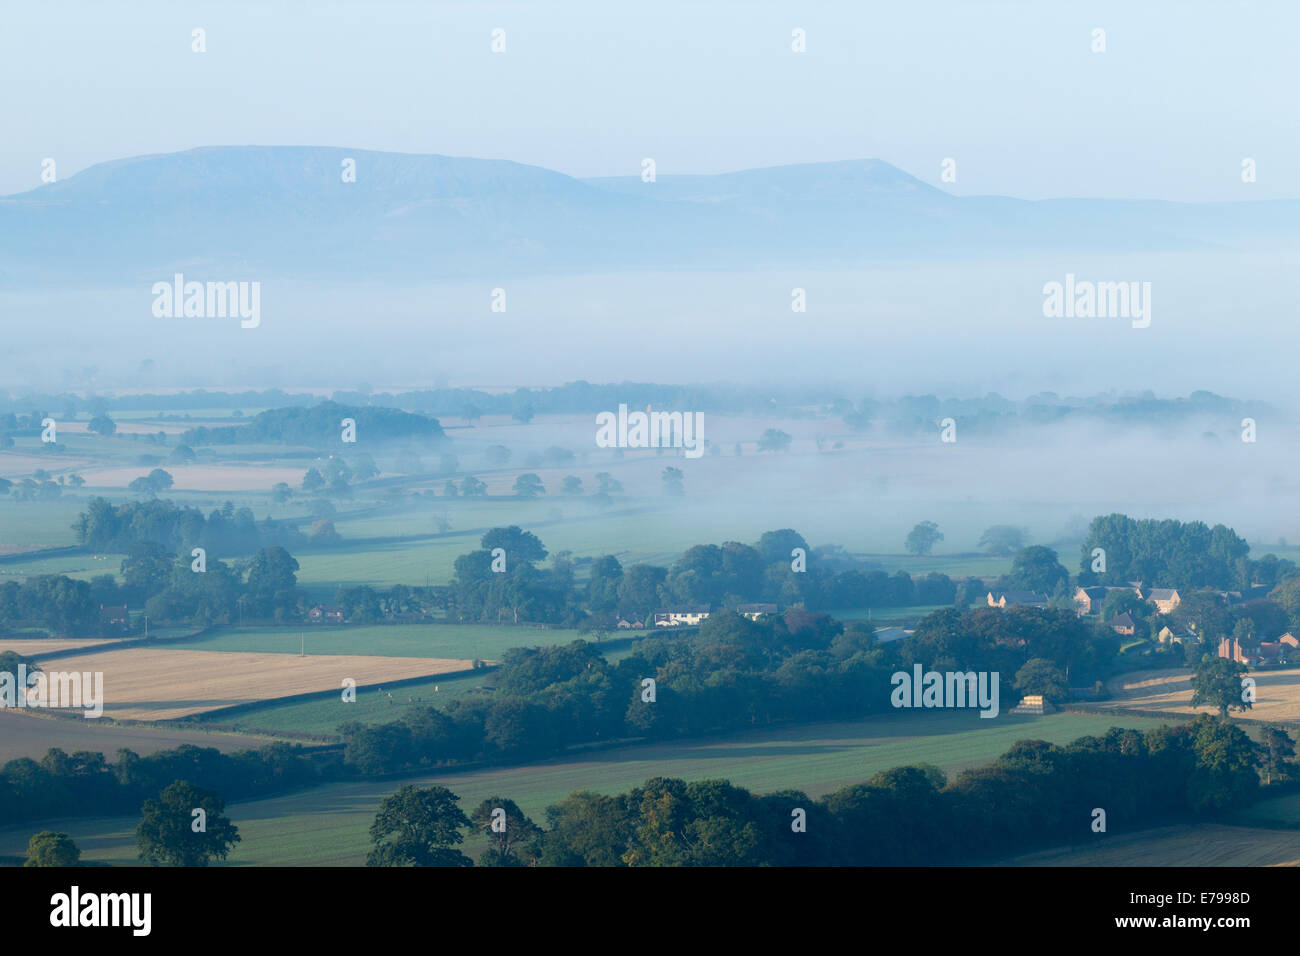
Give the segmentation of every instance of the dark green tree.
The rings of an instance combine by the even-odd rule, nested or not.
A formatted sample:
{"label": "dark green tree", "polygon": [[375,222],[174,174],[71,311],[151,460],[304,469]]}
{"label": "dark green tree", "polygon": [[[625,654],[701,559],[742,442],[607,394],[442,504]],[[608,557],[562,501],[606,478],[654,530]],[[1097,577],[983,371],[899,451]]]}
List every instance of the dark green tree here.
{"label": "dark green tree", "polygon": [[487,840],[489,845],[480,857],[479,866],[517,866],[536,865],[541,855],[542,847],[542,830],[523,813],[514,801],[504,797],[494,796],[484,800],[470,816],[471,822]]}
{"label": "dark green tree", "polygon": [[473,866],[473,860],[455,848],[464,841],[463,830],[472,825],[458,804],[459,798],[447,788],[439,786],[424,788],[406,785],[384,799],[369,831],[374,846],[367,858],[367,866],[463,867]]}
{"label": "dark green tree", "polygon": [[1016,555],[1008,579],[1009,588],[1034,591],[1050,596],[1062,582],[1069,581],[1069,572],[1058,560],[1057,552],[1040,544],[1021,549]]}
{"label": "dark green tree", "polygon": [[196,787],[184,780],[177,780],[165,788],[157,799],[146,799],[142,809],[142,819],[137,828],[137,843],[141,861],[153,865],[203,867],[214,859],[225,860],[230,850],[240,839],[237,829],[224,814],[225,802],[216,792]]}
{"label": "dark green tree", "polygon": [[1295,771],[1294,757],[1296,752],[1294,742],[1284,728],[1269,724],[1263,730],[1260,745],[1261,764],[1266,774],[1266,783],[1271,785],[1274,777],[1284,780],[1290,779]]}
{"label": "dark green tree", "polygon": [[1041,658],[1035,658],[1030,660],[1015,673],[1014,690],[1023,695],[1042,695],[1046,701],[1056,705],[1063,703],[1068,697],[1068,688],[1065,674],[1051,661]]}
{"label": "dark green tree", "polygon": [[31,867],[70,867],[80,865],[80,851],[68,834],[46,830],[33,835],[30,839],[24,866]]}
{"label": "dark green tree", "polygon": [[1205,654],[1197,665],[1192,681],[1193,695],[1190,704],[1194,707],[1206,705],[1218,708],[1221,719],[1226,717],[1230,709],[1247,710],[1252,706],[1243,691],[1242,677],[1247,673],[1247,666],[1240,662]]}

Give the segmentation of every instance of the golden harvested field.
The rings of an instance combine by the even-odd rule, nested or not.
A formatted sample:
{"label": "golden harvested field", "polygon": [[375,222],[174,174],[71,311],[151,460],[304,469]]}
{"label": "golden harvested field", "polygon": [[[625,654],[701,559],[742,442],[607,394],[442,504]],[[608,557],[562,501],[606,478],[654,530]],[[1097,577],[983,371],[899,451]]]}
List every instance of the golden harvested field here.
{"label": "golden harvested field", "polygon": [[1007,861],[1006,865],[1025,866],[1165,866],[1188,867],[1221,866],[1300,866],[1300,831],[1197,824],[1161,828],[1111,837],[1101,833],[1089,848],[1063,848],[1024,855]]}
{"label": "golden harvested field", "polygon": [[[144,648],[132,648],[70,658],[65,662],[51,662],[50,671],[104,672],[104,716],[123,719],[150,720],[174,719],[222,707],[310,692],[337,689],[341,695],[343,678],[352,678],[361,686],[408,678],[436,675],[470,669],[473,661],[453,659],[333,655],[298,657],[293,655]],[[341,708],[340,721],[347,719]]]}
{"label": "golden harvested field", "polygon": [[[253,490],[268,491],[277,482],[286,482],[296,487],[306,470],[306,466],[294,468],[280,466],[238,465],[172,465],[164,463],[161,467],[174,477],[173,490],[228,491]],[[152,470],[151,466],[109,468],[82,472],[88,485],[96,487],[127,487],[132,480],[148,474]]]}
{"label": "golden harvested field", "polygon": [[[1167,712],[1171,714],[1214,713],[1213,709],[1201,707],[1194,711],[1191,707],[1191,672],[1186,670],[1148,670],[1119,675],[1107,683],[1113,699],[1098,705],[1098,709],[1103,711],[1112,707],[1124,707]],[[1263,721],[1300,722],[1300,667],[1277,670],[1251,671],[1249,675],[1256,680],[1256,699],[1252,709],[1246,712],[1232,711],[1232,715]]]}
{"label": "golden harvested field", "polygon": [[0,639],[0,653],[11,651],[20,655],[30,657],[42,654],[74,648],[90,647],[112,643],[108,640],[96,639],[74,639]]}

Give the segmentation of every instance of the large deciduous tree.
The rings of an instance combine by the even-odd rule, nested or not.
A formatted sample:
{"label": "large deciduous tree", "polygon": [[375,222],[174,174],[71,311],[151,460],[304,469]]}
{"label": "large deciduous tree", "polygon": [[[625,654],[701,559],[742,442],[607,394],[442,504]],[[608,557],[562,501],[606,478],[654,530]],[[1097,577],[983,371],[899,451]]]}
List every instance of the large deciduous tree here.
{"label": "large deciduous tree", "polygon": [[367,866],[467,867],[473,865],[473,861],[457,849],[464,839],[463,831],[472,824],[459,806],[459,798],[447,788],[439,786],[424,788],[407,785],[383,800],[370,830],[373,847],[367,858]]}
{"label": "large deciduous tree", "polygon": [[137,841],[140,859],[147,864],[196,867],[207,866],[212,859],[225,860],[231,848],[241,839],[236,828],[224,814],[225,801],[215,792],[197,787],[184,780],[178,780],[166,787],[157,799],[146,800],[142,809],[142,819],[137,828]]}

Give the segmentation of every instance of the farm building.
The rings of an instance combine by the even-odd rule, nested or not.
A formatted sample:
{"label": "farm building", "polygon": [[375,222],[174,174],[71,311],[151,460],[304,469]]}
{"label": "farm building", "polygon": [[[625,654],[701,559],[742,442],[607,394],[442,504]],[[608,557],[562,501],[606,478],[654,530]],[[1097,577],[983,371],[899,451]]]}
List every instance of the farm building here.
{"label": "farm building", "polygon": [[1026,695],[1016,707],[1012,709],[1012,713],[1043,715],[1055,712],[1056,708],[1041,695]]}
{"label": "farm building", "polygon": [[126,633],[129,629],[129,614],[127,605],[117,606],[108,606],[101,604],[99,608],[99,624],[102,633]]}
{"label": "farm building", "polygon": [[1133,636],[1136,631],[1136,623],[1129,613],[1125,612],[1112,619],[1108,624],[1117,634],[1128,636]]}
{"label": "farm building", "polygon": [[751,604],[741,604],[736,607],[736,612],[752,620],[757,620],[758,617],[764,614],[774,614],[778,613],[778,605],[774,604],[753,603]]}
{"label": "farm building", "polygon": [[1047,598],[1037,592],[1017,590],[996,591],[990,591],[987,596],[988,606],[992,607],[1005,608],[1009,606],[1027,606],[1043,608],[1047,608]]}
{"label": "farm building", "polygon": [[1218,656],[1221,658],[1228,658],[1243,663],[1247,663],[1248,657],[1243,651],[1239,640],[1225,637],[1220,640],[1218,647]]}
{"label": "farm building", "polygon": [[1156,606],[1157,612],[1163,615],[1168,614],[1175,610],[1181,602],[1181,598],[1177,589],[1151,588],[1139,591],[1139,596]]}
{"label": "farm building", "polygon": [[1077,611],[1081,616],[1094,613],[1099,613],[1109,589],[1103,586],[1095,586],[1093,587],[1077,587],[1073,597]]}
{"label": "farm building", "polygon": [[1186,629],[1163,625],[1159,630],[1156,635],[1158,642],[1163,644],[1172,642],[1195,643],[1197,639],[1195,634]]}
{"label": "farm building", "polygon": [[309,609],[308,620],[312,623],[342,623],[344,619],[344,612],[342,606],[332,605],[319,605]]}
{"label": "farm building", "polygon": [[674,608],[668,608],[658,611],[654,615],[654,626],[659,627],[666,627],[688,625],[698,625],[711,614],[711,605],[700,605],[698,606],[685,606]]}
{"label": "farm building", "polygon": [[1258,659],[1261,663],[1272,664],[1283,664],[1288,662],[1292,648],[1279,642],[1260,642],[1258,649]]}
{"label": "farm building", "polygon": [[1122,591],[1137,592],[1136,588],[1132,586],[1092,586],[1090,587],[1077,587],[1073,596],[1073,600],[1080,615],[1097,614],[1101,612],[1106,597],[1113,591]]}

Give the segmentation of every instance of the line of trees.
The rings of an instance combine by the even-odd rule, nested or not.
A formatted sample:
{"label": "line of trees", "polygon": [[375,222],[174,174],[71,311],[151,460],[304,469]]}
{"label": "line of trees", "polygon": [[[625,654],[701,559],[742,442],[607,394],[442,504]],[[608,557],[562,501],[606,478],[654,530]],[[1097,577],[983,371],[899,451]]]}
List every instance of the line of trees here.
{"label": "line of trees", "polygon": [[[793,789],[758,796],[725,780],[650,779],[630,792],[609,796],[587,791],[574,792],[546,810],[546,827],[535,824],[507,797],[491,796],[466,817],[455,794],[443,787],[405,787],[383,801],[371,831],[373,849],[367,865],[466,866],[473,862],[458,849],[467,830],[479,830],[489,843],[478,863],[491,866],[862,866],[959,864],[998,860],[1044,846],[1096,842],[1106,834],[1188,819],[1212,819],[1257,798],[1262,752],[1241,729],[1203,714],[1185,725],[1142,732],[1115,728],[1103,736],[1082,737],[1063,747],[1040,740],[1021,740],[991,765],[965,771],[951,781],[937,768],[923,764],[890,769],[817,800]],[[1295,763],[1287,760],[1283,773],[1294,776]]]}
{"label": "line of trees", "polygon": [[75,580],[62,575],[41,575],[31,577],[22,582],[7,581],[0,585],[0,631],[29,627],[42,627],[57,636],[100,636],[102,631],[98,611],[100,604],[116,604],[117,584],[110,574],[91,582]]}
{"label": "line of trees", "polygon": [[175,781],[182,780],[207,790],[219,790],[227,799],[246,799],[324,782],[339,777],[341,766],[332,754],[310,753],[297,744],[277,743],[224,755],[216,749],[187,745],[145,756],[120,748],[112,761],[99,751],[70,753],[52,747],[39,762],[26,757],[10,760],[0,770],[0,821],[17,822],[46,818],[129,813],[139,810],[145,800],[156,797]]}
{"label": "line of trees", "polygon": [[21,582],[10,581],[0,584],[0,631],[26,627],[42,627],[57,637],[120,634],[121,626],[101,621],[100,606],[144,606],[144,614],[156,622],[203,625],[230,622],[236,618],[284,623],[301,618],[304,612],[304,599],[297,587],[298,562],[281,547],[260,548],[252,557],[229,564],[215,558],[206,559],[200,572],[188,553],[178,556],[161,545],[148,542],[131,546],[121,565],[121,582],[111,574],[99,575],[87,582],[60,575],[38,575]]}
{"label": "line of trees", "polygon": [[1138,580],[1152,586],[1175,588],[1207,587],[1228,590],[1245,590],[1256,584],[1271,587],[1297,570],[1293,562],[1270,555],[1259,561],[1249,560],[1250,544],[1222,523],[1211,528],[1202,522],[1182,522],[1175,520],[1135,519],[1116,513],[1093,518],[1081,550],[1079,584],[1123,586]]}
{"label": "line of trees", "polygon": [[215,427],[201,426],[184,431],[180,440],[188,445],[280,443],[320,448],[337,446],[342,438],[341,421],[349,418],[356,424],[355,437],[357,445],[401,440],[437,444],[446,440],[445,434],[437,419],[391,407],[344,405],[330,401],[306,407],[296,406],[269,409],[258,414],[247,424]]}
{"label": "line of trees", "polygon": [[[881,645],[866,622],[843,623],[819,613],[798,609],[753,620],[733,612],[714,613],[693,633],[647,638],[615,665],[606,661],[595,644],[579,640],[563,646],[510,650],[498,671],[493,695],[460,697],[445,708],[416,708],[397,721],[371,726],[341,725],[347,765],[366,775],[472,761],[519,761],[550,755],[576,744],[633,738],[680,738],[781,722],[853,718],[889,710],[891,674],[913,667],[996,671],[1023,693],[1049,692],[1099,671],[1113,656],[1118,642],[1112,631],[1093,627],[1070,611],[1017,608],[1004,611],[985,607],[966,611],[951,609],[928,615],[910,638]],[[654,700],[644,700],[645,679],[654,680]]]}
{"label": "line of trees", "polygon": [[220,557],[252,553],[259,548],[275,545],[287,548],[302,547],[308,538],[292,524],[268,519],[257,523],[251,508],[237,508],[229,501],[205,517],[199,509],[188,506],[182,507],[163,499],[123,502],[115,505],[103,497],[92,497],[71,526],[78,543],[101,552],[127,553],[135,545],[158,545],[172,552],[187,552],[201,546],[209,555]]}
{"label": "line of trees", "polygon": [[[599,624],[618,616],[643,621],[658,608],[676,604],[706,604],[731,607],[741,603],[797,604],[810,609],[951,605],[959,598],[959,585],[945,575],[933,572],[914,578],[903,570],[891,574],[845,558],[824,562],[799,533],[789,529],[766,532],[755,545],[732,542],[691,546],[670,568],[641,563],[626,567],[612,554],[592,560],[585,585],[576,582],[577,564],[566,551],[554,556],[548,569],[536,566],[548,553],[534,535],[513,526],[493,529],[483,536],[480,549],[456,559],[449,606],[460,619],[543,623],[559,626],[578,626],[587,621]],[[505,571],[494,570],[491,551],[500,546],[506,553]]]}

